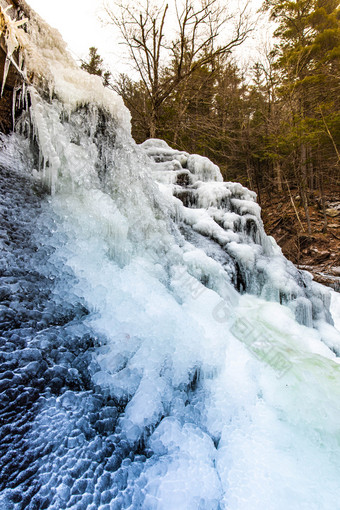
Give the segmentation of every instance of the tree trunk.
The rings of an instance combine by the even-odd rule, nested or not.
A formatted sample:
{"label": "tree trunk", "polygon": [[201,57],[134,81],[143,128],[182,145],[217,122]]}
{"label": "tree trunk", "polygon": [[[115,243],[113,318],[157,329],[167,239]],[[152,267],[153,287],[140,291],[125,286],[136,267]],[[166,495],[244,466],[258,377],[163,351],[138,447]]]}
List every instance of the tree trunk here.
{"label": "tree trunk", "polygon": [[308,158],[307,166],[309,178],[309,188],[310,190],[314,190],[315,188],[315,178],[313,162],[312,157],[312,151],[310,147],[309,146],[307,150]]}
{"label": "tree trunk", "polygon": [[324,224],[322,230],[322,231],[324,234],[327,230],[328,222],[326,212],[325,196],[324,189],[324,185],[322,172],[320,172],[320,177],[319,175],[320,182],[321,200],[323,216],[324,220]]}
{"label": "tree trunk", "polygon": [[156,112],[154,108],[152,108],[149,125],[149,137],[152,138],[156,138],[157,126],[157,116]]}
{"label": "tree trunk", "polygon": [[305,187],[303,186],[300,187],[300,192],[304,209],[305,213],[305,218],[306,216],[308,234],[311,235],[312,231],[311,230],[311,225],[308,205],[308,200]]}
{"label": "tree trunk", "polygon": [[275,161],[274,165],[274,169],[276,177],[276,183],[278,192],[282,192],[282,176],[281,165],[279,161]]}
{"label": "tree trunk", "polygon": [[248,160],[246,164],[247,172],[247,176],[249,185],[249,189],[251,189],[252,191],[253,187],[252,172],[251,166],[249,161]]}
{"label": "tree trunk", "polygon": [[306,189],[306,185],[308,181],[307,178],[307,150],[305,144],[302,143],[301,146],[301,160],[300,158],[301,175],[300,192],[305,213],[307,224],[308,234],[311,235],[311,225],[309,212],[308,205],[308,197]]}

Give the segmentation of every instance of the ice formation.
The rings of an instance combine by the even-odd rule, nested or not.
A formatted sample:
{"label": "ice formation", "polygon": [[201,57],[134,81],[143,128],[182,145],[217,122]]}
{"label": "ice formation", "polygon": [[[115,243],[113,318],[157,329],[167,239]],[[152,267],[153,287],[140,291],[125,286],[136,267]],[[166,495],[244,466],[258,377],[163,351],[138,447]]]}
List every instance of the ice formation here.
{"label": "ice formation", "polygon": [[129,114],[118,97],[103,88],[100,81],[80,71],[67,54],[61,38],[26,6],[28,15],[27,32],[12,23],[15,39],[26,42],[20,48],[26,81],[16,96],[16,132],[1,139],[0,170],[1,257],[0,314],[2,333],[0,340],[1,480],[0,507],[8,510],[59,509],[256,510],[326,510],[338,508],[340,463],[339,296],[331,293],[287,261],[272,238],[265,235],[255,194],[238,184],[223,182],[218,167],[205,158],[171,149],[163,140],[149,140],[138,147],[130,137]]}

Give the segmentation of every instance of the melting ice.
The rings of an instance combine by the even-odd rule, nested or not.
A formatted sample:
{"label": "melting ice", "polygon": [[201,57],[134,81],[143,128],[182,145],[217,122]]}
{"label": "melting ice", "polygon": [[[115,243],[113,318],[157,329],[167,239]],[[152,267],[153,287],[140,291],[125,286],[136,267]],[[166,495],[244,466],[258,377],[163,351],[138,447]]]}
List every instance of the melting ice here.
{"label": "melting ice", "polygon": [[70,59],[59,37],[27,7],[30,19],[26,33],[16,25],[11,26],[26,63],[21,73],[34,79],[17,93],[16,133],[1,139],[1,311],[1,482],[0,509],[79,509],[287,510],[337,509],[340,501],[339,366],[339,298],[321,286],[286,260],[274,240],[265,234],[255,194],[238,184],[223,182],[218,167],[205,158],[172,149],[162,140],[149,140],[137,147],[129,134],[129,115],[118,97],[101,87],[100,80],[81,72]]}

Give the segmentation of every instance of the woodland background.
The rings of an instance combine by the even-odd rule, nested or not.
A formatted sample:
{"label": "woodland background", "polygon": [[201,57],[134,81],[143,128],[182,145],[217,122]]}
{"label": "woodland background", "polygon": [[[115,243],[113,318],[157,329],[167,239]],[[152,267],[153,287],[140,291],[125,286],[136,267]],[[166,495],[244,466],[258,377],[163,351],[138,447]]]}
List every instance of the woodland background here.
{"label": "woodland background", "polygon": [[245,8],[236,15],[231,13],[216,0],[202,0],[199,4],[188,0],[180,5],[176,4],[176,30],[168,26],[168,4],[158,7],[147,0],[142,4],[106,4],[107,19],[119,29],[134,70],[132,74],[122,74],[114,81],[94,46],[90,50],[88,60],[82,62],[82,67],[91,73],[101,75],[105,85],[113,88],[121,95],[132,116],[132,133],[138,144],[150,137],[163,138],[171,147],[206,156],[219,165],[225,180],[236,180],[257,192],[267,232],[274,236],[286,255],[295,263],[313,271],[317,280],[339,287],[340,265],[339,251],[340,183],[340,11],[337,0],[267,0],[261,10],[275,26],[274,44],[265,45],[260,59],[247,69],[240,68],[233,57],[233,50],[242,44],[254,28]]}

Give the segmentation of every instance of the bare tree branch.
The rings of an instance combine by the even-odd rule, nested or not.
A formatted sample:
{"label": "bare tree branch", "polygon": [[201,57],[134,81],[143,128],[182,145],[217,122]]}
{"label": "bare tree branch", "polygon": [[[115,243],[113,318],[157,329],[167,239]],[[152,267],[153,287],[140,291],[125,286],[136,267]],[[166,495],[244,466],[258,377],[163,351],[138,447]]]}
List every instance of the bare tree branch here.
{"label": "bare tree branch", "polygon": [[[159,6],[152,4],[150,0],[132,6],[124,0],[114,2],[107,0],[105,6],[108,22],[117,26],[120,31],[123,42],[127,47],[130,57],[150,99],[152,113],[151,115],[150,136],[154,136],[157,128],[157,119],[159,110],[163,103],[180,83],[199,69],[205,66],[214,66],[215,61],[219,56],[228,54],[236,47],[243,43],[252,29],[247,12],[247,4],[235,20],[227,11],[225,6],[221,6],[218,0],[193,0],[175,1],[176,26],[176,39],[168,43],[165,35],[172,32],[173,26],[168,16],[168,4]],[[234,19],[234,26],[231,37],[225,38],[223,31]],[[169,73],[170,62],[173,72]]]}

